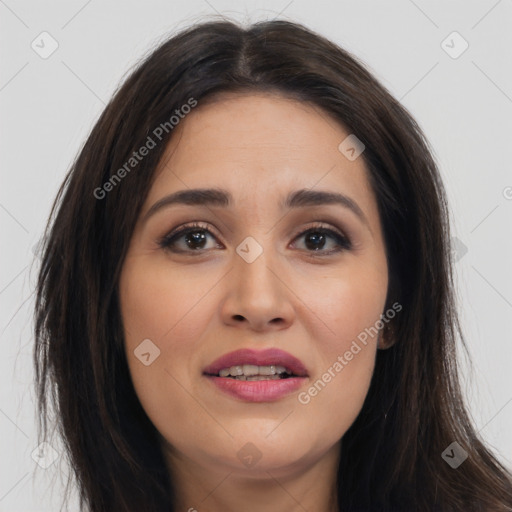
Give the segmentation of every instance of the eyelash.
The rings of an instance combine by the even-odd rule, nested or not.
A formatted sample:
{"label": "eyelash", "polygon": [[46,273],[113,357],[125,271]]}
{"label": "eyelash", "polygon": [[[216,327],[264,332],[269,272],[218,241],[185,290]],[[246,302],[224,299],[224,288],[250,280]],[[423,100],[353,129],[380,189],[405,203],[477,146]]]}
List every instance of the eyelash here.
{"label": "eyelash", "polygon": [[[180,228],[166,235],[159,239],[158,244],[164,250],[176,253],[188,253],[195,254],[203,253],[210,249],[196,249],[184,250],[172,248],[178,239],[187,234],[198,232],[205,232],[213,236],[215,236],[206,225],[199,223],[191,223]],[[324,227],[320,224],[316,224],[299,233],[295,238],[299,238],[310,233],[318,233],[332,237],[336,242],[337,248],[328,251],[322,250],[305,250],[313,256],[318,256],[323,257],[335,254],[352,248],[351,241],[345,236],[332,229]]]}

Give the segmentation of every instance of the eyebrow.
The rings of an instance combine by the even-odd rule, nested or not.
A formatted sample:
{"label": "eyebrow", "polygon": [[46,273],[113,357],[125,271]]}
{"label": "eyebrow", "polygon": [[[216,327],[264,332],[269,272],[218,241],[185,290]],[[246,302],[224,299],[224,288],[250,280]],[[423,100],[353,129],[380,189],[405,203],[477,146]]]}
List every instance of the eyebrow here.
{"label": "eyebrow", "polygon": [[[229,191],[216,188],[202,188],[198,189],[188,189],[175,192],[162,198],[152,205],[144,216],[143,221],[145,221],[159,211],[170,206],[175,205],[209,206],[226,208],[231,206],[234,203],[233,198]],[[354,200],[344,194],[319,190],[300,189],[291,193],[283,200],[279,204],[280,210],[289,209],[302,208],[310,206],[333,205],[339,205],[350,210],[364,223],[369,226],[368,220],[359,206]]]}

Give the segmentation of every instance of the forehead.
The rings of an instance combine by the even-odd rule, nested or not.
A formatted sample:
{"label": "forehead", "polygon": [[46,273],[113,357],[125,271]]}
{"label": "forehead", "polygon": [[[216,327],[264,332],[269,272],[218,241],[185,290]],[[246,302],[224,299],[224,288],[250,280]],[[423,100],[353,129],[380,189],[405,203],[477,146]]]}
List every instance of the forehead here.
{"label": "forehead", "polygon": [[350,162],[338,149],[340,143],[350,135],[349,131],[326,111],[314,105],[272,93],[224,93],[196,106],[174,129],[172,136],[158,169],[156,177],[148,198],[148,203],[154,202],[162,195],[179,189],[201,187],[221,187],[230,189],[235,197],[273,200],[275,193],[280,198],[288,192],[299,188],[336,190],[351,195],[371,209],[372,193],[368,182],[366,166],[362,157]]}
{"label": "forehead", "polygon": [[259,160],[266,162],[285,160],[317,159],[326,151],[332,156],[338,156],[337,149],[341,138],[348,136],[348,131],[337,122],[325,111],[313,105],[288,98],[276,93],[270,94],[258,93],[228,94],[224,93],[196,107],[177,127],[168,147],[168,153],[176,153],[173,157],[175,165],[180,161],[180,157],[186,153],[187,161],[193,163],[214,155],[223,158],[249,160],[257,156]]}

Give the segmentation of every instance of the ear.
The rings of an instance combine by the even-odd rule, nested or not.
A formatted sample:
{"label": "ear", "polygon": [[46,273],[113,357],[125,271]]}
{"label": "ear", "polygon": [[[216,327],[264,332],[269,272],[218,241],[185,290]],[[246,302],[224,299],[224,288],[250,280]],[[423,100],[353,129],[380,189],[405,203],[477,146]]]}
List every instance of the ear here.
{"label": "ear", "polygon": [[385,350],[392,347],[396,342],[397,338],[393,323],[389,321],[379,333],[377,344],[377,348],[381,350]]}

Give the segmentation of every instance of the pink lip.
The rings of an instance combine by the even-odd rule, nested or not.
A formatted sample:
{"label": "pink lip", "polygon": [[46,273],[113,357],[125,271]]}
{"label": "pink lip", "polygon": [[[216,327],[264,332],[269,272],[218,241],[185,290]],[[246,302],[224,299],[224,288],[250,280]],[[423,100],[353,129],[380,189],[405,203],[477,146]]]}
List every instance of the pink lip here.
{"label": "pink lip", "polygon": [[248,364],[260,366],[267,366],[272,365],[285,367],[291,370],[295,376],[303,377],[307,376],[307,371],[304,365],[300,360],[288,353],[279,349],[274,348],[262,350],[242,349],[223,355],[204,369],[203,373],[211,375],[218,375],[219,371],[225,368],[238,365]]}
{"label": "pink lip", "polygon": [[[223,355],[204,369],[203,373],[217,388],[231,396],[248,402],[264,402],[277,400],[300,388],[304,383],[308,375],[304,364],[298,359],[290,354],[279,349],[268,349],[260,351],[248,349],[243,349]],[[248,364],[260,366],[267,366],[272,365],[285,367],[293,372],[295,376],[278,380],[256,381],[245,381],[237,380],[227,377],[221,377],[217,375],[221,369],[244,364]]]}
{"label": "pink lip", "polygon": [[243,381],[230,378],[207,375],[207,378],[222,391],[238,399],[250,402],[267,402],[277,400],[299,389],[306,381],[306,377],[292,377],[285,379],[277,380],[255,381]]}

